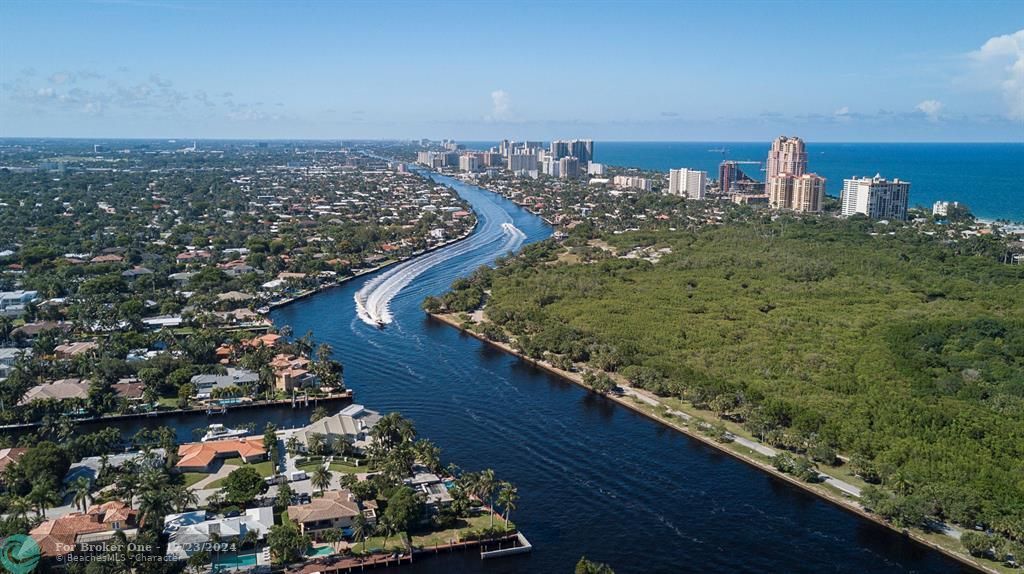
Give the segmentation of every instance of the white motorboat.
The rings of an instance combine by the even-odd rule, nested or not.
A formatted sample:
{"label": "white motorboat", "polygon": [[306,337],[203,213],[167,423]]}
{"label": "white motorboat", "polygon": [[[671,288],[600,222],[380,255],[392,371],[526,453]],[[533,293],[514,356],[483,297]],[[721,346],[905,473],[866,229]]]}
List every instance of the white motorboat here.
{"label": "white motorboat", "polygon": [[222,424],[214,423],[216,424],[210,424],[206,433],[201,440],[203,442],[239,437],[248,434],[247,430],[237,429],[233,429],[226,427]]}

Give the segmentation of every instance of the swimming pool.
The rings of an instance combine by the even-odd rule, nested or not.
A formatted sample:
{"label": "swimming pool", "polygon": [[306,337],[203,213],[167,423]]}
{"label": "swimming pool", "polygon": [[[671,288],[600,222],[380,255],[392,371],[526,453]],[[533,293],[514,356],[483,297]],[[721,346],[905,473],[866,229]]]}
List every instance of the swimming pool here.
{"label": "swimming pool", "polygon": [[219,555],[214,559],[213,568],[214,571],[222,571],[243,569],[253,567],[257,565],[257,555],[253,553],[251,554],[231,554]]}
{"label": "swimming pool", "polygon": [[312,557],[326,556],[330,555],[334,553],[333,549],[329,546],[322,546],[318,547],[312,547],[307,550],[306,555]]}

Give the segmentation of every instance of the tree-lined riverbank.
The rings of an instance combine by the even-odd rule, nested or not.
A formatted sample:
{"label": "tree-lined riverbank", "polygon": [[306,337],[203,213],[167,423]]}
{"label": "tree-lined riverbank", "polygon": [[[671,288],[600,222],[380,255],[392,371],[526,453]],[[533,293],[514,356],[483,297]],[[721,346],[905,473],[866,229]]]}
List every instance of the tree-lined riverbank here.
{"label": "tree-lined riverbank", "polygon": [[[714,412],[701,410],[698,416],[676,410],[664,404],[653,394],[618,380],[619,388],[616,392],[598,392],[603,397],[702,443],[718,450],[805,491],[809,492],[863,518],[908,536],[920,544],[945,554],[971,567],[988,572],[1003,572],[1009,570],[981,563],[958,549],[959,530],[951,529],[946,533],[930,535],[917,529],[897,528],[866,509],[858,500],[859,487],[826,473],[821,473],[822,481],[813,483],[801,480],[774,467],[768,449],[749,438],[738,436],[729,431],[723,433],[701,416],[714,417]],[[456,314],[428,313],[430,317],[532,365],[592,392],[597,392],[585,382],[582,373],[562,369],[542,359],[532,359],[505,342],[496,341],[470,328]]]}

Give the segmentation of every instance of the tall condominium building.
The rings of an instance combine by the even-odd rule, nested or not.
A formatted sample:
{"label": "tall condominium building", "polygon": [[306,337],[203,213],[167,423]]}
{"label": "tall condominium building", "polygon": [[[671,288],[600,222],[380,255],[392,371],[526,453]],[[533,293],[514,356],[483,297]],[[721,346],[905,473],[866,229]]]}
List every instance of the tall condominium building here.
{"label": "tall condominium building", "polygon": [[499,153],[491,152],[482,152],[480,156],[483,166],[488,167],[496,167],[504,164],[504,159]]}
{"label": "tall condominium building", "polygon": [[560,160],[546,153],[541,161],[541,173],[553,177],[560,177],[561,173],[560,166]]}
{"label": "tall condominium building", "polygon": [[732,160],[726,160],[720,164],[718,173],[719,189],[719,193],[726,194],[739,191],[740,184],[751,183],[756,181],[744,173],[740,167],[740,164],[753,164],[760,165],[759,162],[740,162]]}
{"label": "tall condominium building", "polygon": [[550,143],[549,148],[549,152],[552,158],[556,160],[569,155],[569,142],[565,141],[555,140]]}
{"label": "tall condominium building", "polygon": [[910,182],[902,181],[897,178],[890,181],[877,174],[872,178],[860,177],[845,179],[841,199],[841,215],[848,216],[859,213],[867,216],[872,219],[903,220],[907,219],[907,212],[909,197]]}
{"label": "tall condominium building", "polygon": [[592,162],[587,165],[587,175],[604,175],[605,171],[605,167],[604,164]]}
{"label": "tall condominium building", "polygon": [[555,159],[560,159],[563,157],[576,157],[582,166],[593,160],[593,140],[555,140],[550,143],[549,152]]}
{"label": "tall condominium building", "polygon": [[807,173],[807,154],[803,140],[797,137],[780,136],[773,141],[766,161],[766,184],[769,205],[774,208],[794,210],[800,212],[820,212],[824,197],[825,179],[813,173]]}
{"label": "tall condominium building", "polygon": [[807,155],[803,140],[797,137],[780,136],[773,141],[767,160],[766,169],[766,181],[777,175],[783,174],[802,175],[807,172]]}
{"label": "tall condominium building", "polygon": [[821,210],[824,198],[825,184],[825,178],[812,174],[804,174],[800,175],[784,174],[774,176],[769,180],[768,187],[769,205],[774,208],[781,209],[787,209],[799,212],[817,212]]}
{"label": "tall condominium building", "polygon": [[447,165],[447,154],[433,151],[421,151],[417,153],[417,163],[424,165],[432,169],[438,169]]}
{"label": "tall condominium building", "polygon": [[566,179],[574,178],[578,177],[580,161],[577,157],[571,156],[558,159],[559,169],[559,177]]}
{"label": "tall condominium building", "polygon": [[613,178],[613,185],[621,189],[636,189],[642,191],[652,191],[652,182],[649,178],[645,178],[637,176],[630,176],[618,175]]}
{"label": "tall condominium building", "polygon": [[707,177],[706,172],[684,168],[681,169],[671,169],[669,175],[669,194],[685,197],[689,199],[704,199]]}
{"label": "tall condominium building", "polygon": [[509,154],[507,164],[508,170],[516,173],[534,171],[537,169],[537,156],[532,153],[521,153],[520,152]]}
{"label": "tall condominium building", "polygon": [[481,166],[481,158],[475,154],[462,154],[459,159],[459,170],[465,172],[475,172],[480,170]]}
{"label": "tall condominium building", "polygon": [[932,214],[936,216],[943,217],[948,216],[951,208],[954,210],[962,206],[958,201],[937,201],[933,203]]}

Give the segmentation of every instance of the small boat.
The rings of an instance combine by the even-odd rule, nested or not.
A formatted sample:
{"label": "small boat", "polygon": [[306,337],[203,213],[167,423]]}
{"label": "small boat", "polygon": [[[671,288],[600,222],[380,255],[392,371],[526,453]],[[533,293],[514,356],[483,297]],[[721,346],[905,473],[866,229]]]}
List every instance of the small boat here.
{"label": "small boat", "polygon": [[385,324],[382,320],[378,319],[377,319],[375,323],[377,328],[381,330],[383,330],[385,326]]}
{"label": "small boat", "polygon": [[239,437],[248,434],[246,430],[226,428],[223,424],[216,423],[209,425],[208,430],[201,440],[203,442]]}

